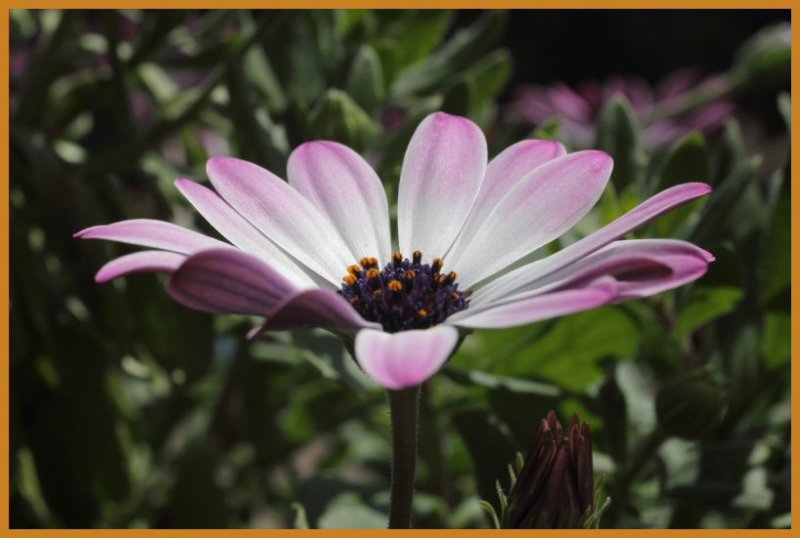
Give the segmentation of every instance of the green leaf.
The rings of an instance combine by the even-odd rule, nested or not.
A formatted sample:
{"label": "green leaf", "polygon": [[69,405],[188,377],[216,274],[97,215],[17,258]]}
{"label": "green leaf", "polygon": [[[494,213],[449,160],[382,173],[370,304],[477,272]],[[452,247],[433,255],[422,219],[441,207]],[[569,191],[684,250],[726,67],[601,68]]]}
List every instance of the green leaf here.
{"label": "green leaf", "polygon": [[773,208],[765,234],[763,255],[761,260],[763,289],[764,298],[768,301],[777,296],[791,285],[791,238],[792,228],[791,224],[792,216],[791,199],[788,181],[784,179],[784,184],[778,195]]}
{"label": "green leaf", "polygon": [[504,49],[500,49],[492,52],[481,59],[468,70],[474,77],[476,81],[476,96],[480,103],[484,104],[495,99],[498,94],[504,89],[513,71],[513,59],[509,51]]}
{"label": "green leaf", "polygon": [[711,173],[709,152],[703,135],[698,132],[693,132],[677,142],[671,147],[664,166],[660,172],[656,192],[661,191],[677,184],[689,182],[708,182]]}
{"label": "green leaf", "polygon": [[779,111],[787,127],[787,131],[791,131],[791,96],[788,92],[783,92],[778,95],[777,103]]}
{"label": "green leaf", "polygon": [[561,119],[558,117],[554,117],[547,120],[536,126],[530,138],[549,140],[558,140],[561,126]]}
{"label": "green leaf", "polygon": [[345,92],[337,89],[329,89],[319,100],[309,114],[309,120],[308,139],[325,139],[337,141],[354,148],[358,151],[370,143],[378,131],[378,127],[364,110],[359,107]]}
{"label": "green leaf", "polygon": [[[556,321],[552,329],[536,340],[512,350],[510,355],[492,365],[490,370],[493,374],[526,378],[544,379],[568,390],[581,391],[602,376],[604,363],[609,359],[616,359],[632,355],[638,342],[639,332],[634,322],[619,309],[607,307],[565,317]],[[483,341],[482,352],[489,359],[508,348],[509,331],[495,331],[479,335]]]}
{"label": "green leaf", "polygon": [[448,10],[426,10],[422,11],[402,10],[381,10],[374,12],[382,21],[378,33],[377,39],[372,43],[379,55],[384,68],[385,82],[390,85],[394,80],[397,73],[405,68],[426,58],[442,41],[453,17],[453,12]]}
{"label": "green leaf", "polygon": [[384,96],[384,89],[383,74],[380,59],[374,49],[368,45],[363,45],[356,54],[352,63],[345,88],[350,97],[365,111],[374,117]]}
{"label": "green leaf", "polygon": [[482,55],[494,42],[500,35],[505,24],[505,15],[501,12],[488,12],[470,26],[458,32],[438,50],[422,61],[400,72],[394,81],[391,92],[394,97],[403,97],[432,90],[460,70]]}
{"label": "green leaf", "polygon": [[602,434],[605,445],[605,451],[617,462],[625,462],[628,452],[628,422],[626,418],[628,414],[625,396],[620,387],[612,369],[612,372],[600,387],[595,402],[597,409],[603,420]]}
{"label": "green leaf", "polygon": [[442,371],[445,376],[458,383],[468,385],[472,384],[491,389],[496,389],[500,388],[505,389],[513,393],[526,394],[532,394],[546,397],[555,398],[560,397],[563,392],[558,386],[519,378],[499,376],[475,370],[468,370],[451,366],[449,366]]}
{"label": "green leaf", "polygon": [[768,313],[765,317],[764,335],[762,343],[762,353],[764,356],[765,364],[768,369],[773,369],[778,368],[788,363],[791,358],[791,342],[792,338],[791,315],[784,313]]}
{"label": "green leaf", "polygon": [[288,99],[272,66],[264,51],[254,46],[245,55],[243,61],[243,69],[248,81],[259,93],[260,98],[256,103],[263,106],[273,113],[282,113],[288,105]]}
{"label": "green leaf", "polygon": [[741,129],[737,121],[731,120],[725,124],[724,131],[722,136],[721,143],[712,156],[712,173],[710,179],[710,184],[716,185],[729,176],[736,169],[745,163],[747,158],[742,137]]}
{"label": "green leaf", "polygon": [[742,193],[755,178],[756,172],[760,159],[755,158],[735,168],[731,173],[712,193],[709,197],[698,220],[689,236],[689,240],[700,245],[709,244],[725,236],[724,232],[728,217],[741,198]]}
{"label": "green leaf", "polygon": [[476,96],[476,87],[473,79],[468,76],[463,76],[446,90],[441,108],[442,111],[455,115],[466,116],[471,116]]}
{"label": "green leaf", "polygon": [[478,494],[481,498],[490,502],[497,512],[500,512],[500,501],[497,497],[496,484],[498,479],[506,476],[508,463],[513,460],[517,451],[510,439],[508,428],[493,415],[485,411],[476,409],[456,413],[452,419],[470,454],[477,480]]}
{"label": "green leaf", "polygon": [[328,506],[319,518],[318,525],[320,529],[386,529],[387,516],[364,504],[357,493],[343,493],[336,497]]}
{"label": "green leaf", "polygon": [[617,188],[621,190],[629,185],[640,187],[644,179],[647,162],[647,157],[643,149],[640,136],[640,127],[629,102],[623,96],[617,96],[603,108],[598,118],[597,127],[596,147],[609,153],[614,159],[614,168],[611,179]]}
{"label": "green leaf", "polygon": [[[327,84],[326,75],[325,38],[334,25],[332,13],[328,20],[318,12],[299,11],[275,12],[271,17],[280,19],[265,39],[265,50],[269,51],[271,61],[278,79],[282,82],[287,96],[296,101],[312,101],[326,89]],[[326,19],[331,28],[325,30]]]}
{"label": "green leaf", "polygon": [[689,302],[681,311],[672,335],[678,340],[682,340],[699,328],[718,318],[731,312],[742,298],[743,292],[741,288],[729,287],[697,287],[694,292]]}
{"label": "green leaf", "polygon": [[297,529],[310,529],[305,509],[301,503],[296,502],[292,503],[291,507],[294,512],[294,518],[292,528]]}
{"label": "green leaf", "polygon": [[228,104],[231,118],[236,126],[234,132],[241,157],[262,164],[272,170],[284,170],[289,146],[281,139],[279,130],[275,129],[266,111],[259,109],[255,97],[252,92],[253,85],[249,83],[246,77],[243,63],[236,58],[228,62],[226,77],[226,83],[230,97]]}

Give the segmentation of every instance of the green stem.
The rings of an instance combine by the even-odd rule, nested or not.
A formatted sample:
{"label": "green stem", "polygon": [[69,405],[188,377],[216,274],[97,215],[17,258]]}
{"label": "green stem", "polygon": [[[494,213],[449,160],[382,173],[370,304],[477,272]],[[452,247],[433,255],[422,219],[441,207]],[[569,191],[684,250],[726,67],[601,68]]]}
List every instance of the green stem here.
{"label": "green stem", "polygon": [[392,390],[388,391],[392,431],[393,457],[391,472],[391,491],[389,529],[411,528],[411,522],[417,452],[419,403],[420,386],[396,391]]}

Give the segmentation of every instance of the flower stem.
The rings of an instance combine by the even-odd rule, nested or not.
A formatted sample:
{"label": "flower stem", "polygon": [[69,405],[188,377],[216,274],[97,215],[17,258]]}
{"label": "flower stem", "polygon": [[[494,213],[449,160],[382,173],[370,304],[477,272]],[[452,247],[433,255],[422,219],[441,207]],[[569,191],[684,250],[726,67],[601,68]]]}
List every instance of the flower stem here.
{"label": "flower stem", "polygon": [[393,456],[391,472],[391,491],[389,529],[404,528],[411,528],[411,521],[417,453],[419,404],[420,386],[399,390],[388,390],[388,396],[390,409],[392,432]]}

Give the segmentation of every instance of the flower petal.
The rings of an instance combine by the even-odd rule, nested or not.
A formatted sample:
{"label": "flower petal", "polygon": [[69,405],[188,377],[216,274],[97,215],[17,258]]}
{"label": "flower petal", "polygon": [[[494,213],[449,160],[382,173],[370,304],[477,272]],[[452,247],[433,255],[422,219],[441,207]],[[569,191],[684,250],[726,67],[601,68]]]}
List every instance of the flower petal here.
{"label": "flower petal", "polygon": [[459,250],[459,243],[464,242],[469,243],[491,212],[509,191],[515,187],[522,179],[539,166],[551,160],[566,155],[566,150],[563,145],[555,141],[541,140],[525,140],[509,147],[502,152],[489,162],[483,182],[474,204],[457,240],[451,248],[451,252]]}
{"label": "flower petal", "polygon": [[631,299],[644,297],[683,285],[698,278],[706,273],[709,263],[714,260],[714,255],[686,241],[666,239],[645,239],[643,240],[626,240],[614,242],[595,253],[548,276],[537,284],[543,286],[556,286],[562,289],[606,275],[612,276],[617,282],[617,294],[613,302],[620,302]]}
{"label": "flower petal", "polygon": [[603,277],[582,288],[562,290],[519,299],[506,301],[474,311],[468,310],[457,313],[446,320],[447,324],[469,329],[486,328],[505,328],[523,325],[542,320],[561,316],[601,306],[613,300],[616,294],[617,286],[616,281],[610,277]]}
{"label": "flower petal", "polygon": [[133,253],[116,258],[106,263],[97,273],[95,277],[96,282],[100,283],[131,274],[145,272],[162,272],[171,273],[175,271],[187,257],[173,252],[153,250]]}
{"label": "flower petal", "polygon": [[179,190],[208,222],[221,234],[232,243],[244,251],[255,255],[264,260],[295,284],[302,287],[315,287],[314,281],[293,260],[214,192],[206,187],[188,179],[178,179],[175,183]]}
{"label": "flower petal", "polygon": [[[707,272],[708,264],[715,259],[710,253],[686,241],[666,239],[618,240],[582,259],[532,283],[531,290],[502,298],[498,302],[504,304],[510,302],[563,290],[584,287],[589,283],[605,276],[613,277],[618,285],[613,303],[647,296],[680,286],[698,278]],[[493,308],[493,303],[475,306],[471,311],[476,312]]]}
{"label": "flower petal", "polygon": [[174,299],[191,308],[207,312],[222,313],[233,313],[268,316],[280,300],[297,290],[282,274],[258,258],[242,251],[231,249],[213,249],[203,251],[188,258],[171,276],[167,284],[167,290]]}
{"label": "flower petal", "polygon": [[464,289],[468,288],[556,238],[576,224],[595,204],[601,195],[610,176],[613,162],[610,156],[600,151],[581,151],[552,160],[538,167],[515,185],[495,207],[469,241],[459,242],[448,256],[448,265],[459,273],[459,281]]}
{"label": "flower petal", "polygon": [[300,291],[286,297],[276,305],[269,319],[263,324],[248,334],[248,338],[252,338],[265,331],[275,331],[286,330],[301,327],[318,327],[355,333],[358,329],[371,328],[380,329],[380,325],[364,320],[346,300],[332,290],[313,289]]}
{"label": "flower petal", "polygon": [[150,219],[132,219],[88,228],[76,233],[74,237],[84,239],[102,239],[166,250],[184,254],[191,254],[203,249],[226,247],[233,248],[229,244],[168,222]]}
{"label": "flower petal", "polygon": [[321,214],[314,205],[285,182],[270,172],[250,162],[227,157],[218,157],[208,160],[207,173],[217,191],[234,209],[291,256],[333,284],[338,285],[348,266],[354,262],[349,250],[327,217]]}
{"label": "flower petal", "polygon": [[687,183],[672,187],[655,195],[619,218],[586,237],[549,256],[518,268],[500,277],[475,292],[471,300],[472,305],[486,304],[507,296],[531,289],[538,280],[598,250],[618,238],[636,229],[647,222],[689,201],[708,194],[712,190],[708,185],[701,183]]}
{"label": "flower petal", "polygon": [[357,362],[368,376],[381,385],[390,389],[397,390],[418,385],[436,373],[451,355],[457,344],[460,335],[455,328],[443,325],[424,330],[410,330],[391,334],[377,330],[366,329],[359,332],[355,340],[355,354]]}
{"label": "flower petal", "polygon": [[398,230],[400,250],[408,256],[415,250],[420,250],[428,258],[443,257],[461,229],[479,191],[487,164],[487,150],[484,135],[478,127],[468,119],[441,113],[434,113],[425,118],[414,133],[407,149],[402,167],[398,197]]}
{"label": "flower petal", "polygon": [[354,261],[367,256],[376,256],[384,263],[391,257],[391,242],[389,212],[385,191],[375,171],[360,155],[344,145],[328,141],[316,141],[300,145],[290,156],[287,167],[288,183],[314,204],[336,227],[349,247]]}

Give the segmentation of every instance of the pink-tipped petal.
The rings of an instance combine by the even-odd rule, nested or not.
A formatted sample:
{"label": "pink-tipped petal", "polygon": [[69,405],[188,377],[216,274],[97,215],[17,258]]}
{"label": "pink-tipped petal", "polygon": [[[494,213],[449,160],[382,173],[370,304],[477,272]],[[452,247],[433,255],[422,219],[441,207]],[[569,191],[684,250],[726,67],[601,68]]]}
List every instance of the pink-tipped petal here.
{"label": "pink-tipped petal", "polygon": [[369,256],[376,256],[382,261],[387,261],[391,254],[390,217],[385,191],[375,171],[360,155],[344,145],[328,141],[317,141],[302,144],[290,156],[287,167],[288,182],[333,222],[348,246],[354,260]]}
{"label": "pink-tipped petal", "polygon": [[391,334],[376,330],[366,329],[359,332],[355,340],[355,353],[357,362],[368,376],[379,384],[389,389],[397,390],[418,385],[436,373],[451,355],[458,341],[458,331],[452,327],[440,325],[426,330],[410,330]]}
{"label": "pink-tipped petal", "polygon": [[485,138],[479,127],[469,120],[439,112],[432,114],[423,120],[415,132],[409,144],[402,166],[398,197],[398,230],[400,250],[408,256],[412,251],[421,250],[426,258],[443,257],[460,231],[480,189],[487,163],[487,151]]}
{"label": "pink-tipped petal", "polygon": [[175,184],[178,189],[206,220],[221,234],[239,248],[264,260],[295,284],[301,287],[315,287],[314,282],[293,260],[214,192],[206,187],[188,179],[178,179]]}
{"label": "pink-tipped petal", "polygon": [[207,173],[218,193],[238,212],[272,241],[301,263],[333,284],[338,285],[348,266],[354,262],[349,250],[329,219],[325,216],[308,200],[288,184],[270,172],[250,162],[228,157],[215,157],[207,163]]}
{"label": "pink-tipped petal", "polygon": [[116,258],[106,263],[97,273],[95,277],[96,282],[101,283],[126,275],[147,272],[158,272],[171,273],[175,271],[187,257],[173,252],[159,251],[141,251]]}
{"label": "pink-tipped petal", "polygon": [[516,300],[512,299],[474,311],[466,310],[458,313],[447,319],[446,324],[469,329],[514,327],[599,307],[612,301],[616,295],[617,285],[612,277],[604,277],[582,288],[561,290]]}
{"label": "pink-tipped petal", "polygon": [[601,151],[581,151],[552,160],[538,167],[515,185],[494,208],[469,241],[459,242],[448,256],[447,265],[459,273],[459,281],[465,290],[556,238],[574,226],[595,204],[600,197],[610,176],[613,163],[611,157]]}
{"label": "pink-tipped petal", "polygon": [[172,251],[184,254],[191,254],[201,250],[211,248],[232,247],[223,242],[168,222],[149,219],[133,219],[87,228],[75,234],[75,238],[88,239],[101,239]]}
{"label": "pink-tipped petal", "polygon": [[231,313],[268,316],[279,302],[290,293],[294,293],[296,289],[282,274],[258,258],[241,251],[230,249],[214,249],[201,252],[190,257],[172,274],[168,281],[167,290],[174,299],[191,308],[207,312],[220,313]]}
{"label": "pink-tipped petal", "polygon": [[331,290],[314,289],[300,291],[288,296],[276,305],[269,319],[261,328],[262,331],[276,331],[292,329],[300,327],[317,327],[348,332],[354,332],[360,329],[369,328],[375,328],[380,329],[380,325],[364,320],[344,298]]}
{"label": "pink-tipped petal", "polygon": [[681,205],[711,192],[711,187],[702,183],[687,183],[672,187],[655,195],[612,222],[586,237],[549,256],[518,268],[498,278],[475,292],[470,303],[475,306],[489,303],[510,295],[530,290],[542,278],[596,251],[622,236],[638,228],[653,219]]}
{"label": "pink-tipped petal", "polygon": [[468,243],[477,232],[491,212],[509,191],[515,187],[521,180],[535,169],[545,163],[566,154],[566,150],[563,145],[555,141],[541,140],[524,140],[509,147],[502,152],[489,162],[483,183],[468,217],[451,251],[459,251],[459,243],[464,242]]}
{"label": "pink-tipped petal", "polygon": [[[617,240],[594,253],[547,276],[531,283],[531,290],[502,298],[498,302],[503,303],[575,288],[583,288],[589,283],[605,276],[612,277],[618,283],[614,303],[644,297],[683,285],[704,275],[713,257],[710,253],[686,241],[667,239]],[[474,306],[473,313],[492,308],[492,303]]]}

